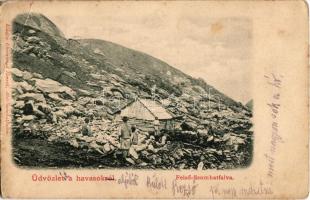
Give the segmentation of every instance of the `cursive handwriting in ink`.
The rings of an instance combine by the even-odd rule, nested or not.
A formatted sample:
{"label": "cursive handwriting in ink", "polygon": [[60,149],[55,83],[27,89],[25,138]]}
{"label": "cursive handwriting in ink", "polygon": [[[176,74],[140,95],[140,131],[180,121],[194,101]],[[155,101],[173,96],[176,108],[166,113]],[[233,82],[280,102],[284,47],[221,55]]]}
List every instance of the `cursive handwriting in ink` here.
{"label": "cursive handwriting in ink", "polygon": [[177,181],[175,178],[172,183],[172,191],[174,196],[180,196],[187,197],[194,196],[196,194],[196,190],[198,186],[199,185],[195,183],[195,180],[188,182],[181,181]]}
{"label": "cursive handwriting in ink", "polygon": [[154,193],[158,193],[158,191],[163,190],[167,190],[167,182],[165,178],[159,177],[155,174],[151,175],[153,176],[147,176],[146,183],[146,187],[150,189],[150,190],[156,192]]}
{"label": "cursive handwriting in ink", "polygon": [[281,89],[283,86],[283,76],[281,75],[277,75],[273,73],[270,74],[272,75],[265,75],[266,80],[268,85],[271,86],[272,94],[272,95],[267,105],[270,111],[270,114],[272,119],[270,123],[271,129],[271,131],[269,143],[270,143],[268,153],[267,151],[264,155],[267,162],[268,167],[267,174],[269,177],[273,177],[275,165],[275,156],[277,149],[278,144],[280,143],[284,143],[284,141],[279,132],[279,118],[281,106]]}
{"label": "cursive handwriting in ink", "polygon": [[247,186],[242,186],[238,187],[232,186],[227,186],[218,184],[216,185],[211,185],[209,188],[209,192],[211,193],[212,199],[219,198],[230,198],[228,199],[237,198],[249,198],[268,197],[268,196],[273,194],[273,191],[270,185],[266,184],[264,184],[260,179],[259,183],[254,184],[250,184]]}
{"label": "cursive handwriting in ink", "polygon": [[127,173],[120,175],[122,176],[118,179],[117,183],[123,185],[126,189],[130,186],[136,186],[138,185],[138,181],[139,177],[137,174],[131,173],[125,172]]}

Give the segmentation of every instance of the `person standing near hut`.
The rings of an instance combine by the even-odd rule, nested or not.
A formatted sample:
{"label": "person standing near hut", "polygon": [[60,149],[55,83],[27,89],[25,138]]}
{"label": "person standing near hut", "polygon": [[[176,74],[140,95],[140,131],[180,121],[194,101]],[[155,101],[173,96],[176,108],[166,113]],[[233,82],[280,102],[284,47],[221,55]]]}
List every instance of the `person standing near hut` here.
{"label": "person standing near hut", "polygon": [[122,117],[122,119],[123,122],[120,128],[120,148],[123,152],[123,156],[125,160],[126,159],[128,155],[128,152],[131,146],[131,138],[132,132],[130,127],[127,122],[128,122],[128,118],[129,117],[126,116]]}
{"label": "person standing near hut", "polygon": [[89,124],[90,120],[89,118],[85,118],[84,123],[82,127],[82,130],[81,131],[83,136],[92,136],[93,134],[90,128]]}
{"label": "person standing near hut", "polygon": [[138,131],[136,127],[134,126],[132,126],[131,129],[132,133],[131,140],[131,144],[134,145],[138,145]]}
{"label": "person standing near hut", "polygon": [[155,137],[159,137],[160,133],[160,123],[158,117],[155,117],[155,119],[153,123],[155,132]]}

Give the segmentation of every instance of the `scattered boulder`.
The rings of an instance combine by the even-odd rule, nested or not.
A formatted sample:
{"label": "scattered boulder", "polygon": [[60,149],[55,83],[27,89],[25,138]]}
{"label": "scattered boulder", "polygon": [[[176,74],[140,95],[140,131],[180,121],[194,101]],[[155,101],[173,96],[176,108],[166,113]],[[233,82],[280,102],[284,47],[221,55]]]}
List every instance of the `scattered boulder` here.
{"label": "scattered boulder", "polygon": [[111,151],[110,145],[111,144],[108,143],[104,144],[103,148],[105,152],[107,152]]}
{"label": "scattered boulder", "polygon": [[21,121],[26,122],[31,121],[37,118],[33,115],[24,115],[21,119]]}
{"label": "scattered boulder", "polygon": [[202,162],[200,162],[197,167],[197,170],[202,170],[204,166],[204,163]]}
{"label": "scattered boulder", "polygon": [[43,76],[41,74],[37,73],[33,73],[33,77],[36,78],[43,79]]}
{"label": "scattered boulder", "polygon": [[209,134],[209,130],[207,129],[200,129],[197,131],[200,136],[203,137],[207,137]]}
{"label": "scattered boulder", "polygon": [[45,115],[46,114],[41,111],[37,109],[34,109],[33,112],[33,114],[39,118],[41,118],[45,116]]}
{"label": "scattered boulder", "polygon": [[75,79],[76,78],[76,74],[77,73],[73,72],[64,71],[63,74],[70,77],[70,78]]}
{"label": "scattered boulder", "polygon": [[79,144],[76,139],[71,139],[70,141],[69,139],[69,144],[74,147],[77,148],[79,147]]}
{"label": "scattered boulder", "polygon": [[13,90],[14,88],[13,93],[13,95],[19,94],[20,95],[24,94],[24,93],[21,87],[20,86],[15,84],[14,86],[13,84]]}
{"label": "scattered boulder", "polygon": [[26,39],[28,41],[26,42],[33,43],[38,43],[40,40],[41,39],[35,36],[31,36]]}
{"label": "scattered boulder", "polygon": [[66,106],[61,108],[66,115],[68,116],[74,113],[75,111],[75,110],[72,106],[68,105],[70,106]]}
{"label": "scattered boulder", "polygon": [[24,71],[23,74],[23,79],[25,80],[29,80],[33,77],[32,73],[28,72],[29,71]]}
{"label": "scattered boulder", "polygon": [[36,104],[36,105],[38,109],[39,110],[44,113],[47,114],[51,113],[52,109],[48,104],[43,103],[40,103]]}
{"label": "scattered boulder", "polygon": [[36,33],[36,31],[32,29],[31,29],[27,31],[29,32],[28,33],[32,34]]}
{"label": "scattered boulder", "polygon": [[132,164],[133,166],[135,164],[134,160],[133,160],[130,158],[126,158],[126,161]]}
{"label": "scattered boulder", "polygon": [[67,118],[67,115],[63,112],[65,111],[59,110],[53,113],[56,117],[60,118],[58,117],[63,118]]}
{"label": "scattered boulder", "polygon": [[184,169],[186,165],[184,164],[186,163],[183,163],[179,165],[179,169]]}
{"label": "scattered boulder", "polygon": [[13,87],[17,89],[20,94],[22,94],[28,92],[33,92],[33,88],[34,90],[33,86],[32,86],[26,82],[24,81],[20,82],[14,82],[14,86]]}
{"label": "scattered boulder", "polygon": [[89,96],[90,97],[94,95],[90,92],[86,90],[81,89],[77,89],[77,91],[80,97],[81,96]]}
{"label": "scattered boulder", "polygon": [[17,99],[23,100],[25,100],[23,101],[32,100],[36,102],[41,102],[46,103],[45,97],[41,94],[35,93],[27,93],[23,94],[17,97]]}
{"label": "scattered boulder", "polygon": [[22,109],[25,105],[24,101],[16,101],[14,104],[14,108],[17,109]]}
{"label": "scattered boulder", "polygon": [[210,135],[209,137],[208,135],[207,142],[210,142],[214,140],[214,136]]}
{"label": "scattered boulder", "polygon": [[49,96],[52,100],[57,101],[62,101],[63,99],[59,97],[59,95],[54,93],[50,93],[49,95],[48,93],[48,98]]}
{"label": "scattered boulder", "polygon": [[134,148],[136,152],[139,152],[144,150],[149,146],[146,144],[141,144],[139,145],[135,145]]}
{"label": "scattered boulder", "polygon": [[125,97],[124,93],[121,89],[117,88],[111,88],[110,90],[116,98],[124,98]]}
{"label": "scattered boulder", "polygon": [[195,130],[197,128],[197,124],[193,121],[184,121],[181,125],[182,130],[191,131]]}
{"label": "scattered boulder", "polygon": [[11,68],[11,73],[15,76],[21,78],[23,77],[23,71],[20,70],[16,68]]}
{"label": "scattered boulder", "polygon": [[70,98],[75,99],[76,93],[75,91],[74,91],[70,88],[66,86],[64,86],[58,82],[51,79],[43,79],[45,80],[39,79],[34,79],[36,78],[32,79],[35,81],[35,86],[41,91],[47,93],[63,93],[67,94]]}
{"label": "scattered boulder", "polygon": [[139,157],[137,153],[134,149],[135,148],[130,147],[132,148],[130,148],[128,154],[129,152],[129,156],[130,154],[133,158],[138,159]]}

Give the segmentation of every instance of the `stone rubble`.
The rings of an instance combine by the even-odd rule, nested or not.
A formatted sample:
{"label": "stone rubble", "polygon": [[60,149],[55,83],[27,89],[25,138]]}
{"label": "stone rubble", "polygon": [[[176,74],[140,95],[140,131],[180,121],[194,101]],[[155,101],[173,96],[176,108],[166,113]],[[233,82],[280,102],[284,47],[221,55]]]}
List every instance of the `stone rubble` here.
{"label": "stone rubble", "polygon": [[[188,114],[193,108],[189,108],[189,104],[175,97],[174,101],[168,101],[165,105],[172,113],[177,114],[182,112],[183,118],[175,122],[176,127],[174,132],[169,132],[156,139],[150,133],[153,127],[142,120],[131,119],[130,123],[138,128],[138,144],[132,146],[129,151],[129,157],[127,161],[130,165],[148,168],[179,169],[210,169],[214,168],[221,169],[242,166],[244,162],[248,162],[249,156],[245,150],[252,141],[252,133],[248,130],[251,125],[248,116],[234,112],[229,108],[218,111],[213,103],[214,110],[202,112],[196,117]],[[78,96],[74,90],[56,81],[44,78],[37,73],[36,77],[42,78],[22,79],[14,82],[13,94],[18,94],[14,103],[14,125],[16,134],[20,137],[27,137],[31,135],[40,135],[46,137],[49,142],[65,142],[76,150],[88,149],[89,153],[97,153],[103,156],[116,156],[121,153],[118,133],[120,122],[114,119],[115,117],[107,112],[110,106],[100,97],[92,97]],[[92,120],[90,125],[93,135],[84,137],[81,133],[81,127],[86,117],[90,117]],[[25,74],[33,78],[31,73],[13,68],[15,78],[19,78]],[[113,95],[119,97],[123,96],[121,90],[114,90]],[[181,103],[182,109],[178,109]],[[200,116],[204,120],[199,120]]]}

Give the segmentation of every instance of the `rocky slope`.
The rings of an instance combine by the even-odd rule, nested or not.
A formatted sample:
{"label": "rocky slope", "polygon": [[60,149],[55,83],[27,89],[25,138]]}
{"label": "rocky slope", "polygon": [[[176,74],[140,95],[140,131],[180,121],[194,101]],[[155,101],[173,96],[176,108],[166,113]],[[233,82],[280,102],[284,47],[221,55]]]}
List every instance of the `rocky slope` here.
{"label": "rocky slope", "polygon": [[[146,54],[106,41],[92,39],[82,40],[66,39],[61,31],[52,22],[42,15],[38,14],[18,15],[13,23],[14,41],[14,50],[13,54],[14,64],[12,72],[15,83],[13,91],[14,103],[13,146],[14,158],[17,164],[23,166],[51,166],[76,167],[80,166],[101,167],[121,167],[125,166],[149,168],[162,168],[166,169],[177,168],[232,168],[246,166],[250,163],[252,155],[251,111],[240,103],[236,102],[200,79],[195,79],[170,66],[166,63]],[[136,98],[153,98],[178,118],[176,122],[176,131],[169,133],[168,138],[161,138],[154,142],[144,127],[140,127],[140,138],[142,142],[138,148],[130,152],[132,158],[123,163],[117,158],[119,145],[117,132],[119,123],[114,114]],[[86,116],[92,119],[91,128],[94,133],[93,137],[82,136],[79,131]],[[45,145],[47,149],[56,147],[49,152],[44,151]],[[70,152],[70,160],[64,151]],[[144,124],[133,119],[133,123]],[[62,146],[64,150],[60,150],[57,146]],[[30,144],[37,144],[27,146],[26,140]],[[212,93],[208,95],[209,88]]]}

